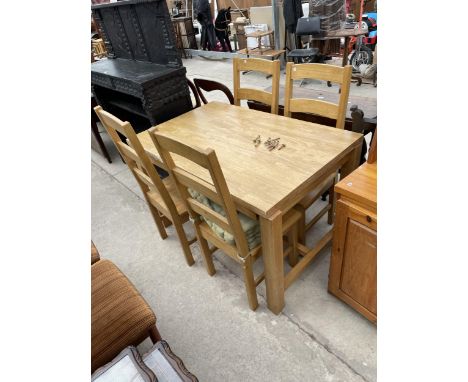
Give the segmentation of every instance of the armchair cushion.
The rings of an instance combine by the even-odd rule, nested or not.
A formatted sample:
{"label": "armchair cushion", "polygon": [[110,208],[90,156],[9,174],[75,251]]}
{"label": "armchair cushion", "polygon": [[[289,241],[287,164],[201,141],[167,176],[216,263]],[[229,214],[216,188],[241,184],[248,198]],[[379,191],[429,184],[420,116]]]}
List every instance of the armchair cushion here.
{"label": "armchair cushion", "polygon": [[91,361],[92,371],[110,361],[126,347],[132,345],[136,345],[148,337],[149,331],[156,323],[156,315],[126,276],[110,260],[102,259],[91,266],[92,287],[91,292]]}

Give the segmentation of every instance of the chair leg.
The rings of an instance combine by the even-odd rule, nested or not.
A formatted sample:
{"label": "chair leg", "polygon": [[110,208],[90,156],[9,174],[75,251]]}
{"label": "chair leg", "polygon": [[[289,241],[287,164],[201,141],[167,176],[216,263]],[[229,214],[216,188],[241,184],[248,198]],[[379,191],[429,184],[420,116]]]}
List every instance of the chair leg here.
{"label": "chair leg", "polygon": [[162,339],[160,334],[156,326],[154,324],[149,330],[149,335],[153,344],[155,344]]}
{"label": "chair leg", "polygon": [[191,251],[185,231],[181,222],[178,218],[179,217],[175,217],[174,226],[176,230],[181,245],[183,250],[186,261],[189,266],[192,266],[195,262],[192,254]]}
{"label": "chair leg", "polygon": [[244,263],[242,265],[243,269],[245,286],[247,294],[249,304],[250,308],[254,311],[258,308],[258,302],[256,290],[256,286],[253,271],[253,262],[251,256],[247,256]]}
{"label": "chair leg", "polygon": [[163,240],[167,238],[168,236],[164,226],[164,224],[158,210],[151,204],[147,200],[150,211],[157,227],[160,235]]}
{"label": "chair leg", "polygon": [[298,243],[298,226],[299,225],[295,224],[290,229],[288,233],[288,243],[291,247],[291,251],[289,255],[288,256],[288,262],[291,267],[294,267],[298,262],[297,241]]}
{"label": "chair leg", "polygon": [[305,228],[306,228],[305,213],[306,211],[302,206],[298,205],[295,208],[301,213],[301,217],[298,223],[298,242],[304,245],[305,245],[305,235],[306,233]]}
{"label": "chair leg", "polygon": [[331,225],[334,223],[335,209],[336,205],[334,189],[334,184],[330,187],[329,192],[329,200],[330,208],[328,212],[328,224]]}
{"label": "chair leg", "polygon": [[199,228],[197,224],[195,224],[196,234],[198,241],[200,245],[201,252],[207,271],[210,276],[213,276],[216,272],[213,261],[212,254],[209,248],[208,243],[204,237],[203,237]]}

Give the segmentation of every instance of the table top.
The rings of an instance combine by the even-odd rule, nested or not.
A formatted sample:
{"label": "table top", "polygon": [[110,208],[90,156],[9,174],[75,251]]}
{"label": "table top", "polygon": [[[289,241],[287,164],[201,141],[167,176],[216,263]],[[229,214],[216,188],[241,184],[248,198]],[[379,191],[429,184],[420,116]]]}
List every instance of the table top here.
{"label": "table top", "polygon": [[377,163],[370,164],[366,162],[342,180],[335,185],[335,191],[344,196],[357,201],[364,205],[369,207],[376,212],[377,206]]}
{"label": "table top", "polygon": [[[361,144],[361,134],[334,128],[218,102],[211,102],[159,125],[158,132],[188,145],[204,149],[211,148],[215,150],[231,194],[237,203],[259,215],[268,217],[279,211],[287,211],[295,201],[294,199],[308,191],[312,185],[335,168],[337,164],[352,150]],[[210,180],[206,170],[175,156],[175,162],[184,169],[205,180]],[[143,146],[153,158],[160,158],[147,131],[137,134]],[[268,137],[277,138],[287,146],[281,150],[268,151],[263,143]],[[262,143],[256,148],[253,141],[260,134]]]}
{"label": "table top", "polygon": [[252,37],[257,38],[267,36],[273,34],[273,31],[271,30],[267,30],[269,31],[257,31],[247,34],[246,33],[246,37]]}
{"label": "table top", "polygon": [[[293,89],[293,96],[296,98],[319,99],[337,104],[339,101],[340,93],[336,92],[294,86]],[[347,113],[346,117],[351,119],[351,113],[350,108],[352,105],[356,105],[363,111],[366,118],[374,118],[377,114],[377,98],[357,96],[350,94],[348,100]],[[284,106],[284,99],[285,87],[280,85],[279,90],[279,104]],[[270,92],[272,91],[271,86],[264,90]]]}

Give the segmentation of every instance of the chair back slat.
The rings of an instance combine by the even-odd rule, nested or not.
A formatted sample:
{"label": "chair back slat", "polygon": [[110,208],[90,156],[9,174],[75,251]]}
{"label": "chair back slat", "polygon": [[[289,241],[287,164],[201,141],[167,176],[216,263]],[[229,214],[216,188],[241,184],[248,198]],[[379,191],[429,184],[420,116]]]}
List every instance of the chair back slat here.
{"label": "chair back slat", "polygon": [[311,99],[297,98],[290,100],[290,109],[296,112],[300,112],[318,114],[328,118],[337,119],[339,110],[338,105],[326,101]]}
{"label": "chair back slat", "polygon": [[[235,105],[240,106],[240,100],[253,100],[264,103],[271,106],[271,114],[278,114],[279,88],[280,66],[280,61],[278,60],[272,61],[255,58],[234,58],[233,63],[234,100]],[[272,93],[247,87],[241,87],[240,82],[240,73],[243,71],[255,71],[264,73],[272,76]]]}
{"label": "chair back slat", "polygon": [[176,167],[173,171],[176,175],[180,183],[181,183],[188,188],[191,188],[197,191],[211,200],[219,204],[222,203],[221,199],[217,193],[213,185],[210,184],[182,169]]}
{"label": "chair back slat", "polygon": [[254,100],[260,102],[261,102],[267,105],[271,105],[272,99],[272,93],[262,90],[258,89],[240,88],[242,89],[238,89],[237,95],[239,100],[243,99],[250,100]]}
{"label": "chair back slat", "polygon": [[154,184],[149,176],[142,171],[142,170],[137,167],[136,166],[133,170],[135,175],[152,190],[155,190],[155,188]]}
{"label": "chair back slat", "polygon": [[[330,118],[336,119],[336,128],[344,129],[351,77],[352,71],[352,67],[349,65],[342,67],[332,65],[311,63],[307,64],[296,64],[289,62],[286,67],[286,78],[284,108],[284,116],[291,117],[292,112],[297,112],[310,113]],[[338,104],[334,104],[319,100],[307,100],[299,98],[293,98],[293,81],[299,79],[315,79],[337,83],[340,85],[340,96]]]}
{"label": "chair back slat", "polygon": [[[227,224],[229,228],[228,232],[232,233],[235,243],[235,248],[240,257],[245,257],[249,254],[249,249],[246,236],[241,225],[236,207],[229,191],[216,154],[212,149],[201,149],[194,147],[190,147],[183,143],[159,133],[157,127],[153,127],[148,131],[158,151],[175,183],[190,214],[194,220],[196,227],[201,223],[200,216],[211,219],[225,229]],[[176,154],[208,170],[210,179],[208,182],[193,175],[187,177],[188,171],[182,168],[174,162],[173,154]],[[190,196],[189,187],[198,191],[204,196],[211,200],[216,202],[224,211],[226,216],[225,218],[214,211],[208,213],[204,205],[198,204],[196,200]],[[206,187],[208,183],[211,187]]]}
{"label": "chair back slat", "polygon": [[[149,191],[157,191],[161,196],[170,214],[174,216],[178,214],[177,209],[163,182],[145,151],[133,128],[129,122],[124,122],[111,114],[103,110],[101,106],[96,106],[94,110],[114,143],[117,149],[133,174],[146,198]],[[128,140],[128,144],[123,141],[121,135]]]}
{"label": "chair back slat", "polygon": [[124,153],[123,157],[127,157],[131,159],[137,163],[140,163],[141,161],[138,156],[134,149],[132,148],[128,145],[122,142],[117,142],[118,149],[120,153]]}

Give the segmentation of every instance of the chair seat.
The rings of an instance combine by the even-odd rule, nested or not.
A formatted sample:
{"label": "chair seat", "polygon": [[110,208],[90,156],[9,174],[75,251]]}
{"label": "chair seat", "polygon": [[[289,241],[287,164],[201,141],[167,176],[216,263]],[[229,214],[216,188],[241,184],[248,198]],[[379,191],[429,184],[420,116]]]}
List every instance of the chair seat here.
{"label": "chair seat", "polygon": [[298,204],[302,207],[306,209],[313,203],[317,200],[320,195],[321,195],[333,185],[335,177],[335,174],[332,174],[312,191],[303,198]]}
{"label": "chair seat", "polygon": [[319,53],[319,49],[317,48],[312,48],[308,49],[295,49],[290,51],[287,55],[288,57],[295,58],[300,58],[313,56],[318,54]]}
{"label": "chair seat", "polygon": [[[178,214],[181,215],[186,212],[186,208],[180,196],[175,184],[172,179],[173,178],[168,177],[164,179],[163,178],[163,182],[176,207]],[[167,217],[171,216],[164,201],[159,193],[160,192],[151,191],[147,194],[152,204],[159,210]]]}
{"label": "chair seat", "polygon": [[149,329],[156,324],[156,315],[126,276],[109,260],[101,259],[91,266],[92,287],[91,296],[91,349],[92,371],[112,360],[126,346],[137,344],[147,337]]}
{"label": "chair seat", "polygon": [[[238,211],[238,215],[242,230],[243,230],[246,236],[247,242],[250,250],[257,248],[261,243],[260,223]],[[226,218],[226,213],[222,207],[197,191],[189,188],[188,191],[192,197],[210,208]],[[234,236],[214,222],[213,222],[208,219],[204,219],[207,224],[216,235],[225,242],[231,245],[235,245]],[[297,223],[301,216],[298,212],[292,209],[283,216],[283,232],[287,231],[293,224]]]}

